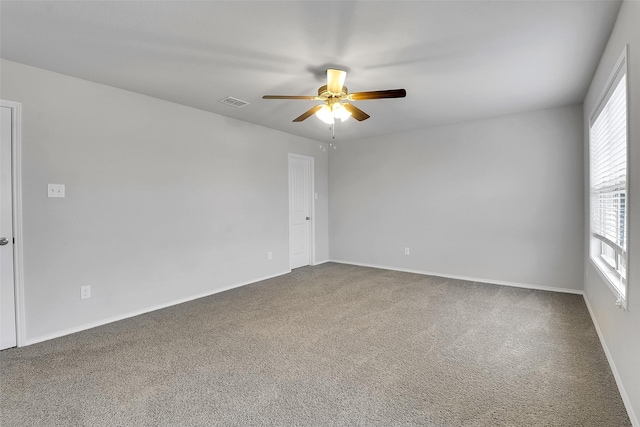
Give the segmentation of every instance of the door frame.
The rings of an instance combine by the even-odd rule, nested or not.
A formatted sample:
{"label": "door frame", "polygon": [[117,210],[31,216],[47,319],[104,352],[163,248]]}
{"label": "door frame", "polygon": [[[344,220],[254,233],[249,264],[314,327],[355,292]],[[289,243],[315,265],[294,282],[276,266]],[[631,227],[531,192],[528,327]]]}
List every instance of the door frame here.
{"label": "door frame", "polygon": [[288,186],[287,190],[288,198],[288,224],[287,226],[289,238],[289,251],[288,255],[289,261],[289,269],[291,272],[291,250],[292,246],[291,237],[291,196],[290,192],[291,184],[291,178],[290,169],[291,159],[300,159],[309,161],[310,167],[309,193],[310,197],[310,204],[309,208],[310,212],[309,252],[309,266],[315,266],[315,262],[315,194],[314,169],[314,159],[313,157],[292,153],[288,153],[287,171],[288,179]]}
{"label": "door frame", "polygon": [[16,340],[18,348],[26,345],[25,324],[24,287],[23,263],[22,202],[22,177],[21,144],[22,104],[18,102],[0,99],[0,106],[10,108],[12,112],[12,136],[11,141],[12,163],[12,193],[13,233],[15,241],[13,245],[14,282],[15,296],[16,324]]}

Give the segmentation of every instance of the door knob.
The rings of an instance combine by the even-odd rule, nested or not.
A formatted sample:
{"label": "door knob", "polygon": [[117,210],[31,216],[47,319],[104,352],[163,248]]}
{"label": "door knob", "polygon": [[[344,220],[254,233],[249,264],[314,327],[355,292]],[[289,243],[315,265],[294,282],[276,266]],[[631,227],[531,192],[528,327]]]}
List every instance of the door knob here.
{"label": "door knob", "polygon": [[306,219],[307,221],[310,220],[310,217],[307,216]]}
{"label": "door knob", "polygon": [[0,237],[0,246],[3,246],[8,244],[9,242],[6,238],[2,237],[1,239]]}

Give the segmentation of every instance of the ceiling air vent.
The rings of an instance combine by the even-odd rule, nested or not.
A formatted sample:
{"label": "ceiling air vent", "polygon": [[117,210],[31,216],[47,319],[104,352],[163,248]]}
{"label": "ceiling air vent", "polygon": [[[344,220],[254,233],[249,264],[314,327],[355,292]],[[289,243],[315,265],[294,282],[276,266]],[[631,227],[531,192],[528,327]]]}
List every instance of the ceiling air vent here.
{"label": "ceiling air vent", "polygon": [[245,106],[249,104],[248,102],[234,98],[229,96],[219,101],[220,102],[224,104],[238,108],[244,107]]}

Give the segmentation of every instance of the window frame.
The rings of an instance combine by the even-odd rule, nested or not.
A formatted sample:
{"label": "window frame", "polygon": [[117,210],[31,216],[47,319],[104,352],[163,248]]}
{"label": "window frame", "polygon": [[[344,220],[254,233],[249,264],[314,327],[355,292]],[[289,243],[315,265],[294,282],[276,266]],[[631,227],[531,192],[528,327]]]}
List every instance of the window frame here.
{"label": "window frame", "polygon": [[[630,237],[629,218],[630,175],[629,170],[630,137],[629,132],[629,96],[628,75],[627,48],[626,44],[610,75],[599,101],[589,117],[588,130],[588,145],[589,155],[588,159],[589,199],[589,259],[617,300],[616,305],[628,311],[629,287],[629,258],[628,253]],[[625,81],[626,139],[625,143],[626,171],[624,218],[625,246],[625,275],[624,280],[620,280],[620,274],[603,255],[603,246],[607,245],[612,251],[616,250],[606,242],[606,238],[595,235],[592,222],[593,212],[592,169],[592,160],[591,154],[592,142],[592,128],[614,93],[623,78]],[[621,283],[622,293],[614,282]]]}

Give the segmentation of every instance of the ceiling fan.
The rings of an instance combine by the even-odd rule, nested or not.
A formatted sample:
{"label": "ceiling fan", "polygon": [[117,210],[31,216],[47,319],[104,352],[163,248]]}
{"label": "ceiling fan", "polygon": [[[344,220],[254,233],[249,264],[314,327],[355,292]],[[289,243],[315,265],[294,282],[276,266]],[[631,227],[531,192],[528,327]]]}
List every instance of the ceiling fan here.
{"label": "ceiling fan", "polygon": [[343,85],[346,77],[346,71],[334,69],[327,69],[327,84],[318,88],[318,96],[265,95],[262,99],[282,99],[313,100],[324,101],[324,103],[315,106],[293,120],[293,122],[301,122],[315,114],[319,119],[328,124],[332,125],[335,123],[335,119],[339,119],[343,122],[352,116],[355,120],[362,121],[371,117],[366,113],[352,104],[344,101],[357,101],[390,98],[402,98],[406,96],[406,89],[396,89],[376,91],[349,93],[347,87]]}

